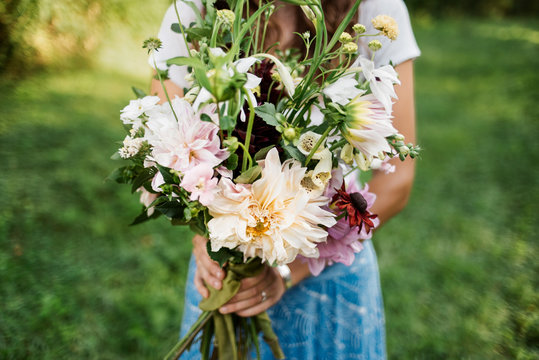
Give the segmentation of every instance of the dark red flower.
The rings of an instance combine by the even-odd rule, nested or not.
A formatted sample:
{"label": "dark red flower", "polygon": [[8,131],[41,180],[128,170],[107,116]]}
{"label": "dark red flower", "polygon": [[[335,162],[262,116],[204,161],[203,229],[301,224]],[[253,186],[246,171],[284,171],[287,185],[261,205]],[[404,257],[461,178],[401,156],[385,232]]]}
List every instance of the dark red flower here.
{"label": "dark red flower", "polygon": [[378,215],[370,213],[367,209],[367,202],[363,196],[358,192],[349,194],[346,192],[343,184],[342,188],[334,195],[333,199],[334,203],[340,210],[344,210],[347,218],[351,227],[358,226],[358,231],[359,233],[364,225],[368,234],[375,225],[372,220],[376,218]]}

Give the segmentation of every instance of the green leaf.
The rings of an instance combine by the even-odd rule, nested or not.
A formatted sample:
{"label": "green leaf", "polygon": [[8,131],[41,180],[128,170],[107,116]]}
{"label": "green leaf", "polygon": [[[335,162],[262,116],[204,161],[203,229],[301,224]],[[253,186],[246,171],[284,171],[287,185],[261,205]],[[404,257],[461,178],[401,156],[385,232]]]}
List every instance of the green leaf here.
{"label": "green leaf", "polygon": [[205,37],[210,39],[212,31],[208,28],[188,28],[184,30],[188,38],[192,40],[196,40],[204,38]]}
{"label": "green leaf", "polygon": [[148,95],[145,92],[139,88],[132,86],[131,88],[137,98],[143,98]]}
{"label": "green leaf", "polygon": [[197,68],[200,69],[205,69],[205,65],[204,64],[200,59],[192,57],[188,57],[181,56],[177,57],[171,58],[166,61],[167,66],[173,65],[184,66],[189,66],[195,69]]}
{"label": "green leaf", "polygon": [[235,182],[238,183],[249,184],[255,181],[261,173],[262,169],[259,165],[257,165],[252,167],[240,175],[235,179]]}
{"label": "green leaf", "polygon": [[128,166],[124,166],[116,169],[105,179],[114,181],[118,183],[125,184],[130,183],[133,178],[136,174],[137,166],[129,165]]}
{"label": "green leaf", "polygon": [[264,104],[255,108],[255,113],[265,121],[268,125],[276,126],[280,125],[276,117],[276,112],[275,105],[271,103],[264,103]]}
{"label": "green leaf", "polygon": [[236,153],[232,154],[228,157],[226,166],[228,170],[234,170],[237,168],[238,164],[239,157]]}
{"label": "green leaf", "polygon": [[184,206],[178,201],[173,200],[175,201],[168,201],[160,205],[159,205],[154,208],[169,218],[178,218],[183,219],[183,212]]}
{"label": "green leaf", "polygon": [[266,147],[265,147],[260,150],[255,154],[253,159],[256,161],[260,160],[265,159],[265,158],[267,154],[271,149],[275,147],[275,145],[271,145]]}
{"label": "green leaf", "polygon": [[143,169],[137,176],[134,181],[132,185],[131,192],[133,193],[146,182],[153,178],[157,172],[157,170],[154,166],[149,168],[143,168]]}
{"label": "green leaf", "polygon": [[171,173],[169,168],[164,167],[156,163],[156,165],[155,165],[158,169],[159,171],[162,175],[165,182],[165,183],[170,184],[175,184],[174,177]]}
{"label": "green leaf", "polygon": [[159,212],[155,212],[150,216],[147,215],[147,212],[145,207],[143,207],[142,211],[133,221],[129,226],[133,226],[144,222],[149,220],[152,219],[158,218],[162,214]]}
{"label": "green leaf", "polygon": [[221,117],[220,118],[220,127],[221,129],[227,131],[233,131],[236,125],[236,118],[226,115]]}
{"label": "green leaf", "polygon": [[201,86],[205,88],[209,91],[211,92],[211,85],[207,76],[206,73],[205,69],[196,67],[194,67],[193,70],[195,74],[196,79],[200,84]]}
{"label": "green leaf", "polygon": [[213,123],[213,121],[210,116],[204,113],[202,115],[201,113],[200,120]]}
{"label": "green leaf", "polygon": [[115,160],[120,160],[122,159],[118,151],[116,151],[110,158],[110,159]]}
{"label": "green leaf", "polygon": [[214,261],[218,262],[221,268],[231,259],[238,258],[243,259],[243,255],[241,252],[233,250],[223,247],[216,252],[212,251],[211,246],[211,242],[207,241],[206,245],[207,247],[207,251],[209,255]]}
{"label": "green leaf", "polygon": [[300,152],[295,146],[288,145],[284,145],[286,146],[283,146],[283,149],[288,156],[297,160],[304,164],[304,163],[306,159],[305,155]]}

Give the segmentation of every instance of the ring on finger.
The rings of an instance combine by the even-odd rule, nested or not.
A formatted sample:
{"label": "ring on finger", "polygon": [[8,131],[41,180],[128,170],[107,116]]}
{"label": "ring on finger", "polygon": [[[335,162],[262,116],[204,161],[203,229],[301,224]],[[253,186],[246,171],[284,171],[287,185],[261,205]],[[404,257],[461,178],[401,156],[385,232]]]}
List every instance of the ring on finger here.
{"label": "ring on finger", "polygon": [[267,295],[266,291],[262,291],[261,294],[262,298],[261,302],[263,302],[267,300]]}

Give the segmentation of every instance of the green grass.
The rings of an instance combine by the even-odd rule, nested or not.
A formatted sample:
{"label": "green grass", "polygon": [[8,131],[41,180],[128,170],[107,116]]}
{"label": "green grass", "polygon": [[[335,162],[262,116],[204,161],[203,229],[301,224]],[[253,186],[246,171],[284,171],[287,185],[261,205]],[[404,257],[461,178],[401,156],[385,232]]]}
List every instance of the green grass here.
{"label": "green grass", "polygon": [[[419,141],[425,150],[417,165],[417,181],[408,208],[379,232],[374,240],[378,249],[386,309],[389,355],[395,359],[532,359],[539,357],[539,336],[537,238],[537,216],[539,196],[538,97],[537,21],[444,20],[433,23],[424,19],[415,27],[423,55],[416,63],[416,77]],[[146,73],[132,76],[98,68],[75,72],[37,75],[18,82],[0,80],[0,189],[0,358],[11,359],[39,358],[142,359],[161,357],[177,336],[182,307],[183,290],[190,247],[190,233],[161,220],[135,227],[126,227],[141,208],[127,187],[103,181],[116,164],[110,158],[123,134],[117,114],[131,97],[129,86],[148,87]]]}

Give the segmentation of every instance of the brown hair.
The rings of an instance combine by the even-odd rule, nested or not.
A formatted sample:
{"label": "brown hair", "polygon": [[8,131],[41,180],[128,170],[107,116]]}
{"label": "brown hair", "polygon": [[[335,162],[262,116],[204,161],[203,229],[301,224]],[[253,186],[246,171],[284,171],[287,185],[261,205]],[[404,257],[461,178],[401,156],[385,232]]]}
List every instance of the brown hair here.
{"label": "brown hair", "polygon": [[[290,37],[290,41],[283,43],[284,33],[284,21],[287,21],[278,15],[284,11],[291,12],[288,15],[293,17],[294,25],[293,32],[302,33],[306,31],[314,32],[314,28],[312,23],[305,15],[299,6],[285,3],[277,0],[276,5],[277,9],[275,15],[270,18],[269,24],[266,36],[265,46],[270,46],[276,42],[280,42],[280,48],[283,49],[292,47],[297,48],[303,51],[304,49],[303,41],[296,35]],[[337,28],[354,4],[356,0],[321,0],[322,6],[324,12],[329,38],[332,37]],[[251,12],[258,8],[259,0],[250,0],[250,8]],[[353,25],[358,19],[357,14],[352,20],[347,29],[350,32]]]}

